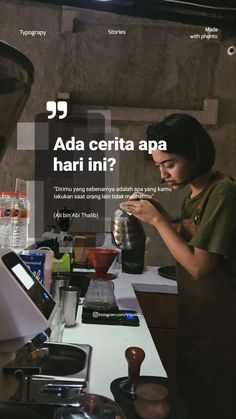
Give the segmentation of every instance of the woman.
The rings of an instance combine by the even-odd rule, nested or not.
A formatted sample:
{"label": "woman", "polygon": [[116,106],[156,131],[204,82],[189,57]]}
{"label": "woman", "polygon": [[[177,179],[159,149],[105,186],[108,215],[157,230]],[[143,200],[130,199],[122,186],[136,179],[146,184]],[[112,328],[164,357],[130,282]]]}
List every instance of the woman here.
{"label": "woman", "polygon": [[177,263],[177,271],[178,289],[180,304],[178,329],[177,358],[177,381],[186,403],[190,419],[232,419],[236,417],[235,401],[236,391],[236,323],[235,318],[236,294],[236,188],[234,180],[212,170],[215,157],[215,150],[212,140],[200,123],[189,115],[173,114],[156,124],[149,127],[147,133],[148,139],[165,140],[167,144],[167,152],[154,150],[152,156],[164,182],[175,191],[189,184],[190,192],[184,201],[179,221],[176,225],[171,223],[167,214],[158,202],[151,200],[131,200],[121,204],[121,208],[154,227],[162,238]]}

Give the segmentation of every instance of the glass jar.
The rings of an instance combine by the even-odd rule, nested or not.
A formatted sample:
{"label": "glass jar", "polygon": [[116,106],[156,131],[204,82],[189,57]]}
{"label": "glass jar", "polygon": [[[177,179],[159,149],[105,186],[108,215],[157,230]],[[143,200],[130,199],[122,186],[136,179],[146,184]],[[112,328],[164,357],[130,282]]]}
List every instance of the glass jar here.
{"label": "glass jar", "polygon": [[116,306],[116,302],[114,292],[114,286],[111,280],[90,279],[90,284],[86,293],[84,303],[83,303],[86,308],[99,311],[108,311],[114,309]]}

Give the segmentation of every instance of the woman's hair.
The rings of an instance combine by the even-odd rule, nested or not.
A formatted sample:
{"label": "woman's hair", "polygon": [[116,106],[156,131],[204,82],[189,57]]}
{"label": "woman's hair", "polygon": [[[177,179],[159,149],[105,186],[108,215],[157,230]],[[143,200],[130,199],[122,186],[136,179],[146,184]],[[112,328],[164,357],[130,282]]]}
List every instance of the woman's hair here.
{"label": "woman's hair", "polygon": [[165,140],[167,144],[167,148],[166,152],[181,155],[187,160],[193,163],[193,177],[195,177],[206,174],[213,166],[215,159],[215,148],[212,139],[200,123],[196,119],[189,115],[185,114],[171,114],[159,122],[149,126],[147,129],[147,140],[157,140],[155,141]]}

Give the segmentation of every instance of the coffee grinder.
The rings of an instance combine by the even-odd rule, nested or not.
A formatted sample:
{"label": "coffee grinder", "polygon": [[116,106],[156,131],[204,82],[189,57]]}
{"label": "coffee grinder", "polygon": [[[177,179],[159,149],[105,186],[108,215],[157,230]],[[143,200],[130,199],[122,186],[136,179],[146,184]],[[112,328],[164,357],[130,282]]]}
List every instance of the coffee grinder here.
{"label": "coffee grinder", "polygon": [[49,246],[54,250],[55,254],[72,253],[73,249],[73,238],[68,232],[69,229],[73,221],[73,210],[68,209],[65,206],[61,209],[55,209],[53,216],[55,220],[57,227],[54,225],[50,225],[51,230],[44,232],[42,236],[42,241],[38,242],[38,247],[43,246]]}

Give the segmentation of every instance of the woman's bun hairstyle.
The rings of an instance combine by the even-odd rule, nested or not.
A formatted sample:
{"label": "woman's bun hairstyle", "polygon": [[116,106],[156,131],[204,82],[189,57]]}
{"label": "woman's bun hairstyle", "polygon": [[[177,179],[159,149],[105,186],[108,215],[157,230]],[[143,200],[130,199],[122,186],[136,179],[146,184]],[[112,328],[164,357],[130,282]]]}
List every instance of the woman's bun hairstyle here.
{"label": "woman's bun hairstyle", "polygon": [[146,131],[147,135],[147,140],[157,140],[155,141],[165,140],[167,144],[167,148],[166,152],[180,155],[193,163],[193,169],[192,178],[207,174],[214,164],[215,158],[215,148],[211,138],[203,126],[193,117],[187,114],[171,114],[159,122],[149,126]]}

